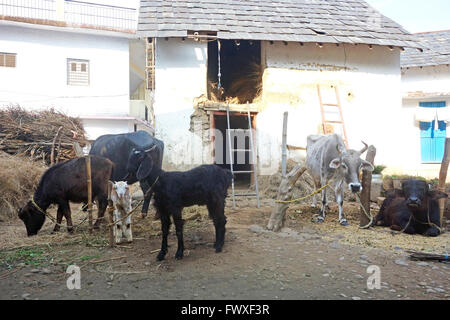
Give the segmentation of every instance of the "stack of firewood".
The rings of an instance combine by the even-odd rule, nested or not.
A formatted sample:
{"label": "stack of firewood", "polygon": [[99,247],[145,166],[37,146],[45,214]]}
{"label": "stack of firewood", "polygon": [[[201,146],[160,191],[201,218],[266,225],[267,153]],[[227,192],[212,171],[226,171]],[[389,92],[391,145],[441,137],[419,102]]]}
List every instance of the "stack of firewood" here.
{"label": "stack of firewood", "polygon": [[85,131],[79,118],[73,118],[52,109],[48,110],[29,112],[18,106],[11,106],[0,111],[0,150],[12,155],[16,155],[42,161],[48,165],[62,161],[74,158],[79,155],[80,149],[86,145]]}

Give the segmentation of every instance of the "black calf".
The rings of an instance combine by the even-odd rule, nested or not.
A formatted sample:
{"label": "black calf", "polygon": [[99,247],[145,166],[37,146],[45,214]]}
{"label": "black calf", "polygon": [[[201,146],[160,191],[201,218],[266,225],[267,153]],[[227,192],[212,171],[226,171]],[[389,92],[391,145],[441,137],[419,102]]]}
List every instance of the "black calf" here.
{"label": "black calf", "polygon": [[183,227],[184,222],[182,218],[182,212],[183,208],[195,205],[206,205],[211,219],[213,220],[216,232],[216,239],[214,245],[216,252],[221,252],[224,244],[226,218],[224,214],[225,202],[227,195],[227,190],[231,184],[232,177],[231,172],[215,165],[204,165],[186,172],[166,172],[160,169],[152,170],[152,162],[147,160],[141,164],[142,158],[137,151],[129,160],[131,164],[140,168],[138,174],[146,175],[151,172],[151,180],[158,179],[153,188],[154,192],[154,205],[157,211],[160,215],[162,228],[162,246],[157,258],[162,261],[167,253],[167,240],[171,223],[170,216],[172,216],[175,226],[178,243],[178,248],[175,257],[177,259],[182,259],[184,254]]}

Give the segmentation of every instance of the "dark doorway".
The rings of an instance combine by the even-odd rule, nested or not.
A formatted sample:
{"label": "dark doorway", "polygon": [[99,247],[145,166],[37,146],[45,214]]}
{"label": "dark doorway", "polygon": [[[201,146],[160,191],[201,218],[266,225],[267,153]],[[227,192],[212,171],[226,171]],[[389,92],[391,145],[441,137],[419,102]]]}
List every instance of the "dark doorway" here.
{"label": "dark doorway", "polygon": [[219,76],[218,41],[208,42],[208,99],[215,101],[231,101],[231,103],[240,104],[250,103],[261,94],[262,84],[261,47],[260,41],[232,40],[220,40],[220,71],[221,75],[220,82],[221,87],[219,90]]}
{"label": "dark doorway", "polygon": [[[253,167],[251,155],[249,151],[251,147],[250,142],[250,136],[248,130],[249,127],[247,114],[233,113],[230,116],[230,130],[237,129],[246,130],[242,133],[245,139],[239,142],[237,136],[233,134],[233,130],[230,133],[233,141],[232,145],[233,153],[233,171],[252,171]],[[214,115],[214,126],[216,130],[220,132],[222,139],[215,137],[214,147],[215,151],[215,163],[224,168],[230,169],[231,167],[229,159],[230,157],[230,152],[228,143],[227,122],[227,118],[226,113],[220,112],[216,112]],[[248,188],[252,182],[253,174],[250,172],[248,173],[235,174],[235,180],[236,186]],[[255,129],[254,113],[251,117],[252,128]]]}

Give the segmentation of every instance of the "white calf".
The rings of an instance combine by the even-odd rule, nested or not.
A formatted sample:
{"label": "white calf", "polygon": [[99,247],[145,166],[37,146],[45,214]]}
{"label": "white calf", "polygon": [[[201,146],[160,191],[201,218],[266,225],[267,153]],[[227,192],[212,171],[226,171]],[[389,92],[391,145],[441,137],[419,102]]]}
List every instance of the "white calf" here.
{"label": "white calf", "polygon": [[126,182],[121,181],[119,182],[110,182],[111,188],[111,194],[110,196],[113,203],[114,207],[113,221],[116,223],[113,228],[115,241],[118,244],[122,242],[122,238],[126,238],[127,242],[132,242],[131,215],[126,218],[122,220],[132,209],[131,202],[132,199],[129,187]]}

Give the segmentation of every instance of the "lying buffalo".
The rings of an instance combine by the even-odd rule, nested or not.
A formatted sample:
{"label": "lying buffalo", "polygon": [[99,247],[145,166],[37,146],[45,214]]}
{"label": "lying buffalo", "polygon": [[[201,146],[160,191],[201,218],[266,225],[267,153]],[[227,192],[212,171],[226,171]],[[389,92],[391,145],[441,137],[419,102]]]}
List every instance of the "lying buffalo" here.
{"label": "lying buffalo", "polygon": [[139,181],[143,192],[145,197],[142,209],[142,215],[146,216],[153,192],[149,190],[155,180],[149,179],[150,174],[145,177],[136,177],[137,171],[128,172],[127,168],[129,168],[128,161],[133,152],[137,150],[146,151],[146,155],[151,158],[155,170],[161,169],[164,149],[164,143],[143,130],[131,133],[100,136],[93,144],[89,154],[104,157],[110,160],[114,163],[114,171],[111,180],[116,181],[121,181],[126,180],[129,185]]}
{"label": "lying buffalo", "polygon": [[[88,198],[87,193],[87,181],[86,162],[85,158],[77,158],[65,162],[59,163],[51,167],[43,174],[32,199],[23,208],[19,210],[19,217],[25,224],[28,236],[36,235],[41,228],[45,221],[46,213],[47,208],[52,204],[58,204],[57,217],[57,224],[54,228],[54,231],[59,231],[63,215],[66,219],[68,232],[73,232],[73,227],[69,202],[70,201],[78,203],[87,202]],[[113,164],[110,160],[92,155],[91,160],[92,184],[92,198],[98,200],[98,218],[94,226],[97,227],[102,219],[107,206],[108,192],[108,182],[113,170]]]}
{"label": "lying buffalo", "polygon": [[448,194],[438,191],[429,189],[429,185],[424,181],[420,180],[407,180],[402,183],[402,190],[393,190],[389,191],[387,197],[383,203],[379,213],[372,224],[382,226],[389,226],[392,230],[401,231],[410,234],[421,234],[433,237],[438,236],[441,232],[441,226],[439,204],[438,200],[444,198],[448,198]]}

